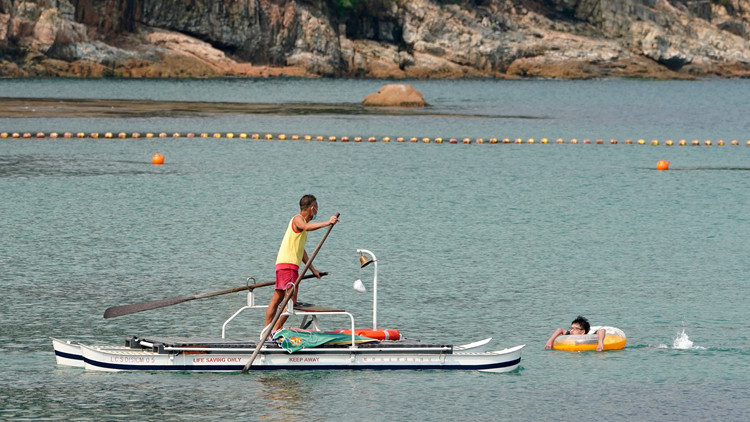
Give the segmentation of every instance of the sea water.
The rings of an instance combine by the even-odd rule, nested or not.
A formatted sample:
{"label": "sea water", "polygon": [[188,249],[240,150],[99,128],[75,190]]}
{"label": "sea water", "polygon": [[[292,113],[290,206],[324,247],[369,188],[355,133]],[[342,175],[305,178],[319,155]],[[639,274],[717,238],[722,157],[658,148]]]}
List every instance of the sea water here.
{"label": "sea water", "polygon": [[[127,131],[221,131],[378,137],[375,143],[260,140],[219,138],[109,139],[0,139],[0,317],[0,420],[193,420],[212,419],[269,420],[422,419],[528,420],[551,419],[674,420],[748,420],[750,342],[747,306],[750,167],[745,94],[750,82],[741,80],[674,82],[632,81],[410,81],[431,105],[423,111],[379,114],[357,108],[358,101],[387,82],[342,80],[230,80],[196,81],[0,80],[0,97],[270,103],[279,107],[271,114],[212,114],[54,118],[39,116],[0,119],[0,132]],[[342,213],[314,264],[330,276],[302,283],[300,300],[347,309],[364,328],[371,324],[373,266],[360,269],[356,248],[372,250],[378,260],[378,325],[421,340],[462,344],[491,336],[496,350],[526,343],[520,369],[510,374],[427,371],[286,371],[244,374],[140,373],[98,373],[56,366],[50,336],[91,344],[121,344],[130,335],[220,336],[222,323],[247,301],[243,292],[105,320],[101,316],[108,306],[207,292],[243,285],[251,275],[259,282],[272,280],[276,252],[284,229],[305,192],[318,196],[321,218]],[[545,341],[557,327],[566,327],[580,313],[594,324],[620,327],[629,338],[622,351],[574,353],[544,350]],[[382,143],[382,136],[537,139],[533,145]],[[229,337],[256,337],[263,315],[250,313],[228,326]],[[297,104],[336,105],[340,112],[286,115],[283,109]],[[664,146],[665,139],[700,139],[702,146]],[[624,145],[627,139],[660,139],[660,145]],[[569,143],[573,139],[606,139],[605,145]],[[155,151],[166,155],[165,165],[153,166],[150,160]],[[309,234],[308,251],[323,237],[321,231]],[[360,278],[369,290],[361,295],[351,287]],[[657,160],[670,160],[668,171],[655,170]],[[268,301],[271,291],[256,290],[258,302]],[[328,319],[329,329],[347,322]]]}

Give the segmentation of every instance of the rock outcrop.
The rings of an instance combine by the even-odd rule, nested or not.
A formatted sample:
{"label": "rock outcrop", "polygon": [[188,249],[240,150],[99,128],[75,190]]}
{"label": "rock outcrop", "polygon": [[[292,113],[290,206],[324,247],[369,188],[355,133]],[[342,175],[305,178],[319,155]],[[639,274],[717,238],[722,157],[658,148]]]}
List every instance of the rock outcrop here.
{"label": "rock outcrop", "polygon": [[232,2],[199,0],[0,0],[0,77],[70,76],[75,77],[183,77],[268,76],[401,78],[524,77],[581,78],[618,77],[673,78],[750,76],[750,0],[467,0],[462,5],[442,0],[354,0],[350,2],[318,0],[236,0]]}
{"label": "rock outcrop", "polygon": [[422,94],[412,86],[407,84],[389,84],[382,87],[375,93],[367,95],[361,103],[365,106],[384,107],[424,107],[426,104]]}

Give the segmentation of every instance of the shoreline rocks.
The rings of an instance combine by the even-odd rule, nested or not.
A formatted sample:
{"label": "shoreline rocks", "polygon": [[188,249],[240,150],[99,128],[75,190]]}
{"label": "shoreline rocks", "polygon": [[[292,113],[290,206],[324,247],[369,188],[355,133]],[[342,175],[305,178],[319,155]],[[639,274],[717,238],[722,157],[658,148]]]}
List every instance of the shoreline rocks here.
{"label": "shoreline rocks", "polygon": [[714,3],[697,0],[614,0],[604,3],[594,0],[487,0],[481,3],[451,4],[421,0],[359,0],[351,10],[330,10],[328,3],[320,0],[273,2],[269,0],[242,1],[227,3],[169,0],[150,2],[107,0],[8,1],[0,2],[0,77],[112,77],[135,78],[290,77],[334,77],[400,79],[496,78],[501,79],[532,78],[586,79],[615,77],[626,78],[689,79],[708,77],[750,77],[750,0],[730,0]]}

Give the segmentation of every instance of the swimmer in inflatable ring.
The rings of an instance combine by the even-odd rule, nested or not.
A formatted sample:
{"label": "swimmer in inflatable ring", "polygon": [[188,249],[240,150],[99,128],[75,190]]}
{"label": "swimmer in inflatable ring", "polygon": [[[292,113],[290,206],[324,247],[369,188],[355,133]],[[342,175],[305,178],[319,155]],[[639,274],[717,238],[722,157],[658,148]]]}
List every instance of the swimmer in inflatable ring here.
{"label": "swimmer in inflatable ring", "polygon": [[[545,345],[545,349],[553,349],[553,344],[558,337],[562,335],[584,335],[589,333],[590,327],[588,320],[584,317],[579,315],[576,319],[573,320],[569,330],[566,330],[562,328],[558,328],[549,339]],[[604,339],[606,334],[606,330],[602,328],[592,334],[597,334],[598,341],[597,344],[596,351],[604,351]]]}

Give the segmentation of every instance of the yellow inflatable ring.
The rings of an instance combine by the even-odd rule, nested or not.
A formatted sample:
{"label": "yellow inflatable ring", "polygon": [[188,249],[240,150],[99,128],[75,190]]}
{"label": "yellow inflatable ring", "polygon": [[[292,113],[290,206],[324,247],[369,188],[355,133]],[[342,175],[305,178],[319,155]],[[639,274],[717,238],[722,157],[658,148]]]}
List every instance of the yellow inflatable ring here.
{"label": "yellow inflatable ring", "polygon": [[604,329],[606,333],[604,340],[604,350],[618,350],[624,348],[627,340],[624,332],[618,328],[607,326],[595,326],[590,328],[589,334],[583,335],[562,335],[556,338],[552,347],[555,350],[572,351],[595,351],[597,347],[598,337],[595,333],[600,329]]}

